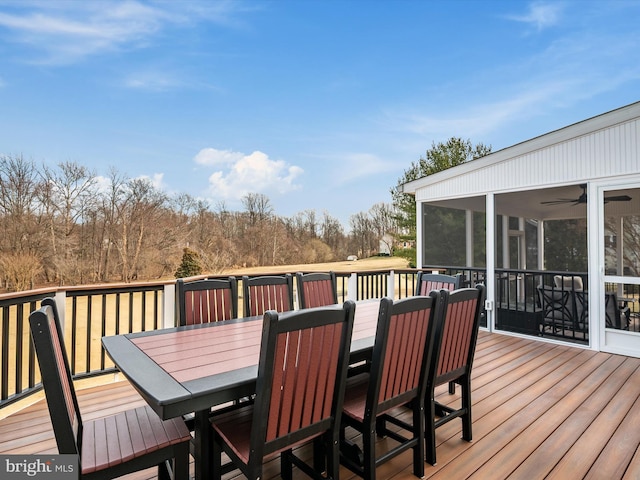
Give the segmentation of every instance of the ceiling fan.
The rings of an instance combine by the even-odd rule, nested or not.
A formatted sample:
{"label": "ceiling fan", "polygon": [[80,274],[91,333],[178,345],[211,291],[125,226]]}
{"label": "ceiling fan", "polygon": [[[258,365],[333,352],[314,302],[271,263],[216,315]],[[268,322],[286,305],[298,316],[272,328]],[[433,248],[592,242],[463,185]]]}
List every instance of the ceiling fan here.
{"label": "ceiling fan", "polygon": [[[571,199],[565,198],[561,198],[554,200],[541,202],[541,204],[551,205],[572,204],[574,205],[585,204],[587,203],[587,192],[586,194],[587,184],[581,184],[582,192],[578,198]],[[626,195],[621,195],[619,196],[610,196],[604,198],[604,204],[612,201],[630,201],[632,198]]]}

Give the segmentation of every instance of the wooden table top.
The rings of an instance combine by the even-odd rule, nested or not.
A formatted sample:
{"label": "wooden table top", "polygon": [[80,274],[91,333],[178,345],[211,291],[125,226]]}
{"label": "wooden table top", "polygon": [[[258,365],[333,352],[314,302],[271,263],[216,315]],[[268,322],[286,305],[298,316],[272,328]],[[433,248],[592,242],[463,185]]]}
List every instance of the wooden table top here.
{"label": "wooden table top", "polygon": [[[163,418],[170,418],[213,406],[254,393],[262,331],[262,316],[221,322],[122,335],[102,338],[105,349],[116,365],[139,391],[153,409]],[[378,317],[379,299],[356,302],[351,351],[354,360],[359,360],[368,353],[373,346]]]}

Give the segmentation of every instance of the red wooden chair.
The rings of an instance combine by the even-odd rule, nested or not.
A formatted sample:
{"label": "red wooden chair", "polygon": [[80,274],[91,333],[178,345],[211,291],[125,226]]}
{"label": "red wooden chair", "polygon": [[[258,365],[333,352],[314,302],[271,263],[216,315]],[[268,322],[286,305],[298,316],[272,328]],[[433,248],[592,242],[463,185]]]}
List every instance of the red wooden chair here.
{"label": "red wooden chair", "polygon": [[[87,421],[82,420],[64,346],[62,333],[53,298],[43,299],[41,308],[33,312],[29,317],[31,333],[41,373],[45,393],[59,453],[78,455],[80,479],[110,479],[158,465],[158,479],[167,479],[172,471],[176,480],[188,480],[190,433],[181,419],[162,420],[148,407],[142,407],[103,418]],[[173,466],[168,465],[173,460]]]}
{"label": "red wooden chair", "polygon": [[[428,388],[425,406],[426,428],[426,456],[429,463],[435,466],[436,458],[435,429],[456,418],[462,418],[463,440],[472,441],[471,392],[471,373],[484,297],[484,285],[479,285],[475,288],[458,289],[450,293],[445,290],[440,291],[444,301],[444,310],[443,321],[440,326],[440,330],[436,335],[437,340],[434,349],[434,358],[438,359],[431,364],[432,369],[429,373]],[[451,382],[461,385],[461,398],[460,409],[443,405],[435,400],[435,387]]]}
{"label": "red wooden chair", "polygon": [[299,308],[311,308],[329,305],[338,303],[337,294],[337,287],[336,276],[333,271],[328,273],[307,273],[309,274],[296,273]]}
{"label": "red wooden chair", "polygon": [[[226,453],[234,464],[250,480],[261,479],[264,457],[281,453],[283,479],[291,479],[293,464],[312,477],[338,479],[339,467],[338,439],[355,306],[354,302],[348,301],[342,306],[332,306],[281,313],[271,311],[265,312],[257,381],[255,401],[231,407],[214,415],[212,422],[214,432],[213,479],[220,479],[222,472],[222,451]],[[293,455],[292,447],[314,440],[314,468]],[[320,473],[325,464],[326,455],[327,478]]]}
{"label": "red wooden chair", "polygon": [[[424,404],[427,387],[427,376],[433,357],[432,352],[442,307],[439,293],[434,291],[427,296],[415,296],[394,302],[389,297],[381,300],[374,348],[372,354],[370,371],[349,378],[345,395],[341,434],[341,461],[346,467],[366,479],[375,479],[376,467],[408,449],[413,449],[413,474],[423,478],[425,445],[424,430]],[[375,450],[376,435],[389,437],[399,443],[377,458]],[[350,441],[345,440],[344,428],[348,426],[355,428],[362,436],[362,452]],[[413,414],[411,423],[404,422],[390,413],[393,408],[405,405],[409,406]],[[399,428],[387,429],[387,422]]]}
{"label": "red wooden chair", "polygon": [[177,300],[178,324],[182,326],[233,319],[238,317],[238,291],[236,278],[232,276],[227,279],[207,279],[190,282],[186,282],[182,279],[177,279]]}
{"label": "red wooden chair", "polygon": [[[461,274],[451,275],[427,273],[420,271],[417,274],[417,280],[416,295],[428,295],[430,291],[434,290],[439,291],[443,289],[445,290],[452,291],[460,288],[462,276]],[[449,392],[454,395],[455,392],[455,385],[453,382],[449,384]]]}
{"label": "red wooden chair", "polygon": [[264,276],[251,278],[247,276],[242,276],[244,315],[246,317],[261,315],[268,310],[275,310],[279,312],[283,312],[293,310],[293,277],[289,274],[282,276]]}
{"label": "red wooden chair", "polygon": [[[238,318],[238,293],[237,280],[233,275],[225,279],[208,279],[186,282],[182,279],[177,280],[176,308],[178,316],[178,326],[202,324]],[[194,414],[188,414],[183,417],[189,430],[195,430],[195,419]]]}
{"label": "red wooden chair", "polygon": [[452,291],[461,287],[461,281],[462,275],[458,274],[454,276],[450,275],[426,273],[421,271],[417,272],[417,278],[416,295],[428,295],[429,292],[433,290],[439,291],[442,289]]}

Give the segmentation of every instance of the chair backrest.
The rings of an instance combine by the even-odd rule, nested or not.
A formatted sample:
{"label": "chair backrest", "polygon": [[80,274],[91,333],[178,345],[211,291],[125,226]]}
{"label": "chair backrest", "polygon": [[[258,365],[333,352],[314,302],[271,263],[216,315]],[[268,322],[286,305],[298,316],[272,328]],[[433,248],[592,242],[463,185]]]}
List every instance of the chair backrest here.
{"label": "chair backrest", "polygon": [[442,320],[442,298],[440,292],[432,291],[426,296],[415,296],[395,301],[389,298],[383,298],[380,303],[379,315],[374,346],[371,359],[370,376],[366,399],[365,416],[372,416],[364,421],[369,421],[397,406],[405,404],[415,398],[422,402],[426,391],[427,374],[433,359],[432,355],[439,324]]}
{"label": "chair backrest", "polygon": [[556,288],[572,291],[583,291],[583,279],[579,276],[570,275],[566,276],[562,275],[554,275],[554,284]]}
{"label": "chair backrest", "polygon": [[63,336],[54,300],[46,297],[42,302],[41,308],[31,313],[29,319],[31,335],[35,350],[40,370],[47,403],[59,454],[80,454],[80,445],[78,440],[82,434],[82,421],[64,343]]}
{"label": "chair backrest", "polygon": [[443,319],[440,332],[437,333],[438,342],[434,350],[434,355],[437,359],[437,365],[434,364],[435,374],[433,381],[435,386],[450,382],[470,373],[476,346],[481,314],[483,308],[485,289],[483,285],[478,285],[474,288],[459,289],[452,292],[442,290],[444,310]]}
{"label": "chair backrest", "polygon": [[189,325],[207,323],[231,319],[238,317],[238,298],[237,279],[232,276],[227,279],[207,279],[190,282],[186,282],[182,279],[177,279],[177,301],[178,325]]}
{"label": "chair backrest", "polygon": [[275,310],[279,312],[283,312],[293,310],[293,279],[291,274],[287,274],[283,276],[263,276],[250,278],[247,276],[242,276],[244,316],[247,317],[259,315],[263,315],[267,310]]}
{"label": "chair backrest", "polygon": [[569,324],[573,324],[575,320],[574,317],[574,306],[572,302],[573,297],[570,290],[563,290],[548,286],[538,286],[537,289],[539,302],[546,322],[553,322]]}
{"label": "chair backrest", "polygon": [[256,455],[248,461],[262,463],[263,455],[282,451],[303,440],[309,440],[331,430],[338,442],[338,427],[342,410],[355,308],[354,302],[348,301],[341,306],[337,305],[280,313],[269,311],[264,314],[262,337],[251,438],[251,455]]}
{"label": "chair backrest", "polygon": [[622,329],[622,320],[620,311],[618,305],[618,301],[616,293],[612,292],[605,292],[605,326],[609,328]]}
{"label": "chair backrest", "polygon": [[454,276],[450,275],[427,273],[420,271],[417,274],[417,278],[416,295],[428,295],[433,290],[440,291],[441,289],[452,291],[460,288],[461,284],[461,273]]}
{"label": "chair backrest", "polygon": [[338,303],[336,276],[333,271],[328,273],[307,273],[309,274],[296,273],[299,308],[311,308],[330,305]]}

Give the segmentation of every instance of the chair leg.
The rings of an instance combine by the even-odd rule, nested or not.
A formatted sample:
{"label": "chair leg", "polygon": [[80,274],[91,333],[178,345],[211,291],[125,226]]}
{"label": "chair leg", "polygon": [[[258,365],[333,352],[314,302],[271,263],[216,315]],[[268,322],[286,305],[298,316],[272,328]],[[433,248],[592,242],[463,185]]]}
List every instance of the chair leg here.
{"label": "chair leg", "polygon": [[175,456],[173,466],[174,480],[189,480],[189,444],[185,443],[179,450],[175,452]]}
{"label": "chair leg", "polygon": [[462,415],[463,439],[467,441],[472,441],[472,426],[471,403],[471,383],[470,376],[468,373],[461,382],[462,389],[461,408],[465,409],[465,413]]}
{"label": "chair leg", "polygon": [[327,437],[328,444],[326,448],[326,458],[327,462],[326,471],[327,477],[333,480],[339,480],[340,457],[340,453],[339,448],[340,442],[338,438]]}
{"label": "chair leg", "polygon": [[362,433],[364,459],[363,460],[363,474],[364,480],[375,480],[376,476],[376,458],[375,451],[376,433],[374,429],[370,428],[368,432],[365,432],[366,425]]}
{"label": "chair leg", "polygon": [[293,465],[292,460],[290,456],[293,451],[290,450],[280,453],[281,474],[282,480],[292,480],[293,476]]}
{"label": "chair leg", "polygon": [[435,426],[435,401],[432,391],[429,396],[425,401],[425,441],[426,447],[425,451],[426,461],[430,464],[434,466],[436,465],[436,449]]}
{"label": "chair leg", "polygon": [[449,394],[455,394],[455,382],[451,381],[453,382],[449,382],[448,387]]}
{"label": "chair leg", "polygon": [[415,405],[413,405],[413,436],[417,439],[417,443],[413,448],[413,455],[414,475],[420,478],[424,477],[424,463],[425,441],[424,430],[425,432],[424,421],[424,409],[423,405],[418,405],[418,401],[414,401]]}
{"label": "chair leg", "polygon": [[212,443],[212,459],[211,463],[212,473],[212,480],[220,480],[222,477],[222,448],[218,441],[214,440]]}
{"label": "chair leg", "polygon": [[325,459],[328,452],[325,447],[324,440],[325,442],[325,436],[314,439],[313,444],[313,467],[315,471],[319,472],[323,472],[326,468],[326,464]]}
{"label": "chair leg", "polygon": [[162,462],[158,464],[158,469],[157,476],[158,480],[171,480],[171,476],[168,464],[166,463],[169,461],[162,461]]}
{"label": "chair leg", "polygon": [[387,433],[387,429],[386,420],[384,416],[381,416],[376,419],[376,428],[375,428],[377,436],[380,438],[386,437]]}

